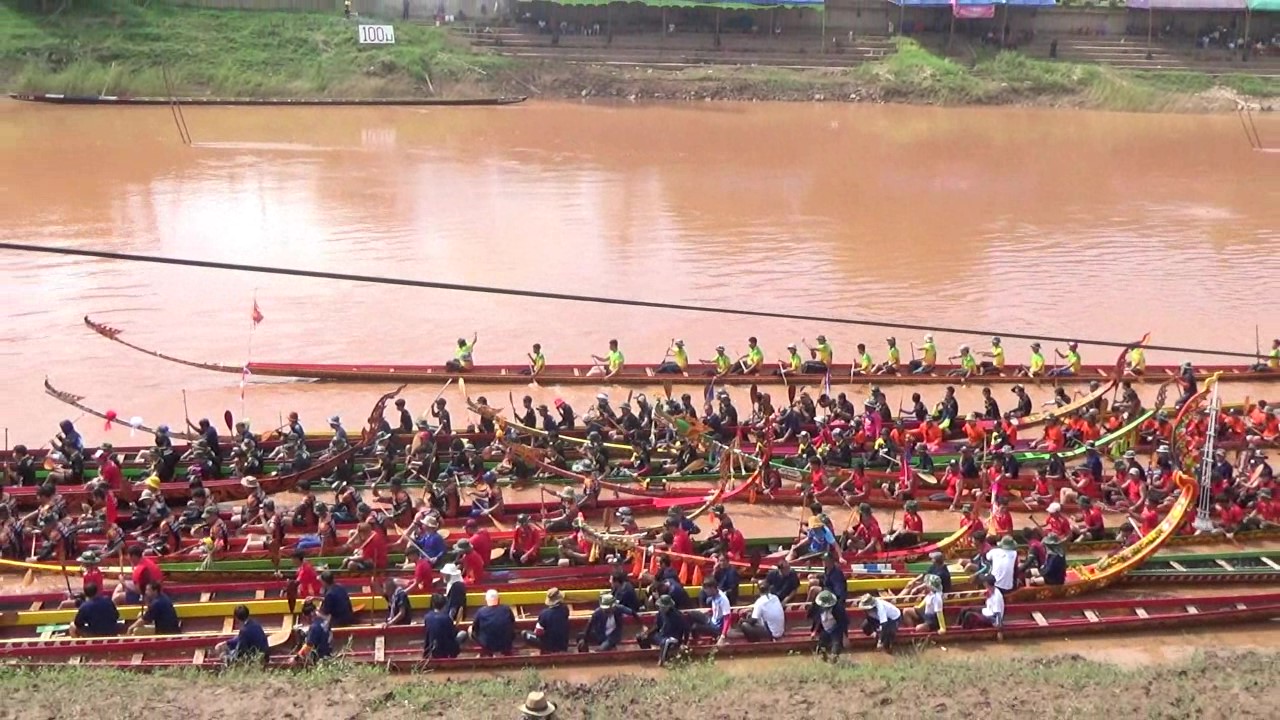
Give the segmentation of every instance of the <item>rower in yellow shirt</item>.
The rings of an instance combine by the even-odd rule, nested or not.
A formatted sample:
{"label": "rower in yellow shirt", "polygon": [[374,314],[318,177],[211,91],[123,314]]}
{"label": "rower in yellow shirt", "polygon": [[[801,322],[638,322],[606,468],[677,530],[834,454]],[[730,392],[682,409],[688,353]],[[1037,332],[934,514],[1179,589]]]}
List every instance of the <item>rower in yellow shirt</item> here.
{"label": "rower in yellow shirt", "polygon": [[540,344],[536,343],[532,345],[532,352],[527,355],[531,366],[523,373],[535,376],[540,375],[545,368],[546,362]]}
{"label": "rower in yellow shirt", "polygon": [[733,361],[727,356],[725,347],[722,345],[716,347],[716,354],[714,358],[710,360],[699,360],[700,363],[714,365],[713,375],[717,377],[723,376],[729,373],[733,365]]}
{"label": "rower in yellow shirt", "polygon": [[445,363],[446,369],[455,372],[461,372],[472,369],[474,366],[473,356],[474,346],[479,338],[477,332],[469,343],[463,338],[457,339],[457,347],[455,351],[455,358]]}
{"label": "rower in yellow shirt", "polygon": [[874,374],[898,374],[900,363],[900,351],[896,344],[896,338],[890,336],[886,341],[888,349],[888,359],[883,363],[876,366],[874,370]]}
{"label": "rower in yellow shirt", "polygon": [[667,352],[667,356],[671,359],[665,359],[655,370],[656,373],[668,374],[676,374],[686,372],[688,364],[688,353],[685,347],[684,341],[679,339],[673,339],[671,344]]}
{"label": "rower in yellow shirt", "polygon": [[871,374],[875,367],[873,363],[870,355],[867,351],[866,345],[859,342],[856,346],[856,362],[851,368],[851,376],[856,374],[861,375]]}
{"label": "rower in yellow shirt", "polygon": [[1144,374],[1146,367],[1145,351],[1141,345],[1135,345],[1130,348],[1127,354],[1125,373],[1137,376]]}
{"label": "rower in yellow shirt", "polygon": [[932,334],[925,334],[923,339],[922,352],[922,358],[918,360],[913,359],[909,365],[912,374],[922,374],[932,372],[937,362],[937,348]]}
{"label": "rower in yellow shirt", "polygon": [[816,347],[806,347],[810,353],[811,359],[803,364],[802,371],[806,373],[826,373],[833,361],[833,350],[824,335],[819,334],[816,339],[817,343]]}
{"label": "rower in yellow shirt", "polygon": [[967,378],[978,374],[978,364],[968,345],[961,345],[958,350],[959,355],[948,357],[949,361],[959,360],[959,367],[951,370],[947,374],[951,376],[958,376]]}
{"label": "rower in yellow shirt", "polygon": [[[623,354],[619,349],[619,342],[615,339],[609,340],[609,351],[605,357],[592,355],[592,359],[598,363],[602,363],[605,373],[605,377],[612,377],[618,374],[625,367],[625,359]],[[593,368],[593,373],[596,369],[597,368]]]}
{"label": "rower in yellow shirt", "polygon": [[996,336],[991,338],[991,350],[988,352],[982,352],[981,355],[985,357],[992,358],[988,361],[982,361],[979,365],[982,374],[993,373],[1002,373],[1005,365],[1005,352],[1002,346],[1002,341],[1000,337]]}
{"label": "rower in yellow shirt", "polygon": [[1041,350],[1041,344],[1038,342],[1033,342],[1030,346],[1031,353],[1029,365],[1023,369],[1024,374],[1030,377],[1039,377],[1044,375],[1046,370],[1046,362]]}
{"label": "rower in yellow shirt", "polygon": [[763,364],[764,358],[764,354],[761,348],[759,347],[757,338],[753,336],[748,339],[748,349],[747,353],[738,359],[734,364],[732,368],[732,372],[743,374],[758,374]]}
{"label": "rower in yellow shirt", "polygon": [[1082,369],[1082,360],[1078,350],[1078,343],[1074,342],[1069,342],[1067,346],[1067,352],[1063,353],[1059,350],[1055,348],[1055,353],[1057,357],[1066,361],[1065,365],[1053,369],[1048,372],[1048,376],[1071,376],[1078,375]]}
{"label": "rower in yellow shirt", "polygon": [[780,361],[781,368],[779,374],[790,375],[802,372],[803,366],[803,360],[795,344],[789,344],[787,348],[789,355],[787,361]]}
{"label": "rower in yellow shirt", "polygon": [[1260,362],[1253,367],[1253,370],[1261,372],[1280,370],[1280,339],[1275,339],[1271,349],[1267,355],[1265,362]]}

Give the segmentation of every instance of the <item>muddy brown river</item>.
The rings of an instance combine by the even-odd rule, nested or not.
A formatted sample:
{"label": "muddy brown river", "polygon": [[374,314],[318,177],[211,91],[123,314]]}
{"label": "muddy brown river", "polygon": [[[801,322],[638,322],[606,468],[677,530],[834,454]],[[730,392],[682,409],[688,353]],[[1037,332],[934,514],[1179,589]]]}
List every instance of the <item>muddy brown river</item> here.
{"label": "muddy brown river", "polygon": [[[1250,352],[1280,334],[1273,287],[1280,267],[1280,155],[1251,152],[1236,117],[1097,113],[1073,111],[770,104],[594,105],[539,103],[500,109],[187,108],[193,147],[181,146],[169,110],[45,107],[0,101],[0,238],[9,241],[698,304],[727,305],[911,323],[1129,340],[1151,330],[1154,342]],[[5,252],[0,362],[5,372],[3,418],[10,440],[39,446],[61,419],[78,413],[41,393],[42,378],[123,416],[180,425],[185,389],[192,418],[232,412],[265,430],[294,408],[313,429],[336,411],[355,427],[384,386],[254,381],[241,401],[238,378],[165,363],[105,341],[80,324],[86,313],[122,328],[131,341],[194,360],[443,362],[456,337],[478,331],[477,362],[519,362],[532,342],[543,343],[549,362],[584,362],[617,336],[630,362],[657,362],[671,337],[684,337],[696,359],[723,342],[735,354],[756,334],[770,360],[782,356],[784,344],[826,332],[843,359],[863,340],[881,360],[885,330],[845,326],[803,327],[795,323],[209,271]],[[89,442],[127,443],[128,430],[81,421]],[[515,388],[546,402],[559,395],[582,402],[599,389]],[[411,410],[421,411],[438,388],[414,387],[408,393]],[[1258,117],[1260,136],[1280,143],[1280,118]],[[943,354],[987,338],[938,335]],[[1268,388],[1230,385],[1229,399],[1264,395]],[[1084,347],[1085,362],[1114,359],[1114,349]],[[250,311],[255,294],[266,320],[251,334]],[[1026,359],[1026,342],[1007,342],[1011,363]],[[499,405],[506,405],[506,389],[473,388]],[[1151,352],[1150,362],[1178,362],[1182,357]]]}

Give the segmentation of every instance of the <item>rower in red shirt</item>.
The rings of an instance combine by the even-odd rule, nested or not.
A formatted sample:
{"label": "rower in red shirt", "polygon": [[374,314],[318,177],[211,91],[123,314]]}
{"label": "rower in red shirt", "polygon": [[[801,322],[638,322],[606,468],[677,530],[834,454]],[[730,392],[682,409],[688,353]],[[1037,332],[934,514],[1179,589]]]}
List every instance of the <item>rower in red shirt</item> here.
{"label": "rower in red shirt", "polygon": [[1102,511],[1090,498],[1083,496],[1078,499],[1082,511],[1081,522],[1075,529],[1075,535],[1078,540],[1102,540],[1105,536],[1105,521]]}
{"label": "rower in red shirt", "polygon": [[997,506],[991,517],[991,526],[988,532],[991,536],[1003,536],[1012,534],[1014,525],[1013,519],[1009,510],[1007,497],[1001,495],[997,501]]}
{"label": "rower in red shirt", "polygon": [[812,492],[816,495],[822,494],[827,490],[825,469],[820,458],[816,456],[809,458],[809,481]]}
{"label": "rower in red shirt", "polygon": [[469,584],[475,584],[480,582],[484,575],[485,565],[468,540],[464,538],[457,541],[453,548],[458,558],[456,562],[462,571],[464,581]]}
{"label": "rower in red shirt", "polygon": [[1072,537],[1071,522],[1062,512],[1061,503],[1054,502],[1049,505],[1047,509],[1048,514],[1045,521],[1045,529],[1047,533],[1056,535],[1060,538]]}
{"label": "rower in red shirt", "polygon": [[371,562],[374,569],[385,569],[388,564],[388,543],[386,535],[376,528],[372,528],[363,546],[363,556]]}
{"label": "rower in red shirt", "polygon": [[492,555],[493,543],[492,536],[487,529],[479,527],[475,519],[470,518],[464,523],[464,528],[468,535],[468,539],[475,551],[485,563],[486,567],[489,563]]}
{"label": "rower in red shirt", "polygon": [[511,560],[522,565],[531,565],[537,562],[542,541],[546,533],[539,527],[533,524],[528,514],[520,514],[517,518],[517,523],[510,551]]}
{"label": "rower in red shirt", "polygon": [[1146,536],[1156,529],[1160,523],[1161,519],[1155,502],[1149,500],[1142,504],[1141,511],[1131,511],[1129,516],[1137,520],[1137,526],[1139,531],[1142,536]]}
{"label": "rower in red shirt", "polygon": [[1219,501],[1214,507],[1218,526],[1228,535],[1232,535],[1239,530],[1245,516],[1244,509],[1235,502],[1227,501]]}
{"label": "rower in red shirt", "polygon": [[128,554],[133,566],[130,577],[126,581],[121,575],[121,582],[113,594],[113,601],[118,606],[124,604],[132,605],[140,603],[143,591],[149,582],[163,582],[163,574],[160,568],[152,557],[144,557],[142,545],[133,545],[129,547]]}
{"label": "rower in red shirt", "polygon": [[1049,419],[1046,424],[1043,436],[1040,442],[1036,443],[1036,447],[1040,448],[1047,452],[1059,452],[1065,448],[1065,434],[1061,425],[1057,419]]}
{"label": "rower in red shirt", "polygon": [[972,536],[977,529],[985,532],[985,524],[978,515],[973,505],[969,503],[965,503],[961,507],[962,518],[960,524],[960,529],[964,529],[967,531],[966,536]]}
{"label": "rower in red shirt", "polygon": [[119,491],[123,485],[123,474],[113,452],[113,446],[109,443],[103,443],[100,449],[99,470],[98,476],[107,486],[112,491]]}
{"label": "rower in red shirt", "polygon": [[433,578],[433,567],[430,561],[424,556],[420,547],[414,543],[409,543],[406,549],[406,559],[413,563],[413,579],[411,584],[406,588],[409,594],[432,594]]}
{"label": "rower in red shirt", "polygon": [[323,590],[317,572],[307,559],[304,549],[294,549],[293,556],[296,566],[294,582],[297,588],[297,597],[306,598],[321,597]]}
{"label": "rower in red shirt", "polygon": [[747,546],[744,534],[735,527],[731,519],[725,517],[721,522],[721,534],[725,547],[725,551],[731,561],[741,561],[745,559]]}
{"label": "rower in red shirt", "polygon": [[887,536],[885,541],[887,546],[891,548],[902,548],[918,545],[923,534],[923,521],[918,511],[918,502],[914,500],[909,500],[904,503],[904,511],[901,528]]}
{"label": "rower in red shirt", "polygon": [[852,542],[851,547],[855,550],[855,554],[866,554],[882,552],[884,548],[884,537],[881,529],[870,505],[866,503],[861,503],[858,509],[860,517],[859,522],[852,534]]}

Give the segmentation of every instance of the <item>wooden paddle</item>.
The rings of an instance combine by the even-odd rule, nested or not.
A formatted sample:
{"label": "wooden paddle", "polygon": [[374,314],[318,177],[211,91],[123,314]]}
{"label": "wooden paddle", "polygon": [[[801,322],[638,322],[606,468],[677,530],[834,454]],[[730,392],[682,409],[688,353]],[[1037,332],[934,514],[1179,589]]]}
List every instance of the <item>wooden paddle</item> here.
{"label": "wooden paddle", "polygon": [[233,419],[233,415],[231,410],[225,410],[223,415],[224,423],[229,431],[232,431],[234,427]]}

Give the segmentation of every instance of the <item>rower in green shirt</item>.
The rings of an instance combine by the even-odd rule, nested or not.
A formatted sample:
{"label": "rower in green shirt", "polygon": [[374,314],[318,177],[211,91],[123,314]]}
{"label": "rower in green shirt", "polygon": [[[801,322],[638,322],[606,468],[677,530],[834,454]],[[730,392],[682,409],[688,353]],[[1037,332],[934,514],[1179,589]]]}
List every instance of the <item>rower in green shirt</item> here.
{"label": "rower in green shirt", "polygon": [[540,344],[536,343],[532,345],[532,352],[526,355],[530,362],[530,367],[524,373],[535,376],[540,374],[544,370],[546,363]]}
{"label": "rower in green shirt", "polygon": [[625,359],[619,348],[617,339],[611,339],[609,342],[609,351],[605,357],[592,355],[593,360],[598,363],[604,363],[605,377],[612,377],[619,373],[625,366]]}
{"label": "rower in green shirt", "polygon": [[758,374],[765,358],[762,350],[758,345],[757,338],[753,336],[748,339],[748,350],[746,354],[737,360],[732,371],[744,374]]}
{"label": "rower in green shirt", "polygon": [[856,374],[862,374],[860,375],[870,374],[874,368],[872,359],[864,343],[859,343],[856,345],[857,359],[856,365],[851,369],[851,375]]}
{"label": "rower in green shirt", "polygon": [[833,361],[833,350],[824,335],[819,334],[816,339],[817,343],[817,347],[807,347],[810,353],[811,359],[803,364],[802,370],[806,373],[825,373],[831,365]]}
{"label": "rower in green shirt", "polygon": [[959,355],[949,357],[948,360],[959,360],[959,367],[948,372],[949,376],[971,377],[978,373],[978,364],[968,345],[961,345],[959,348]]}
{"label": "rower in green shirt", "polygon": [[909,366],[913,374],[922,374],[932,372],[937,362],[937,348],[932,334],[925,334],[923,339],[922,352],[922,358],[919,360],[912,360]]}
{"label": "rower in green shirt", "polygon": [[673,339],[672,343],[667,352],[667,356],[671,359],[666,359],[656,368],[655,373],[672,374],[682,373],[687,370],[688,360],[688,353],[685,347],[683,340]]}
{"label": "rower in green shirt", "polygon": [[1068,350],[1065,354],[1055,348],[1055,354],[1066,361],[1065,365],[1053,369],[1048,372],[1048,376],[1072,376],[1080,373],[1082,369],[1082,362],[1081,357],[1078,351],[1078,343],[1074,342],[1068,342]]}
{"label": "rower in green shirt", "polygon": [[875,374],[897,374],[900,363],[900,351],[896,344],[896,338],[890,337],[886,339],[888,349],[888,357],[887,361],[876,366],[874,370]]}
{"label": "rower in green shirt", "polygon": [[726,350],[724,346],[717,346],[715,357],[711,360],[704,360],[700,359],[699,362],[705,364],[714,364],[715,368],[713,374],[718,377],[727,374],[732,369],[733,361],[726,355]]}
{"label": "rower in green shirt", "polygon": [[781,365],[780,374],[787,375],[794,374],[802,372],[803,364],[802,358],[795,344],[789,344],[787,348],[789,356],[786,362]]}
{"label": "rower in green shirt", "polygon": [[478,338],[478,334],[473,334],[473,338],[469,343],[463,338],[457,339],[457,348],[455,352],[455,359],[446,362],[445,368],[453,372],[460,372],[474,368],[473,355],[473,350]]}

